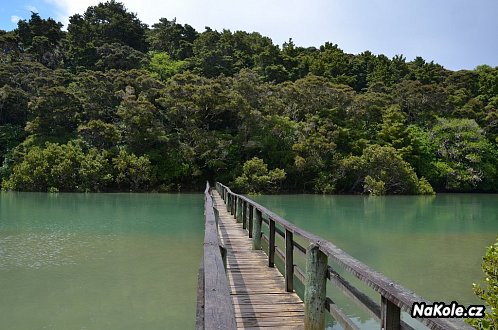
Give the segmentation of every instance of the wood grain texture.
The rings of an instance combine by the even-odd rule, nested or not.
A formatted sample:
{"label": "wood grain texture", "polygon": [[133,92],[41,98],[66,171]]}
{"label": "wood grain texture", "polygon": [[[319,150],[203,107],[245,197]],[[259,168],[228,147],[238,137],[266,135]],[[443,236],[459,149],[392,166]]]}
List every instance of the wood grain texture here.
{"label": "wood grain texture", "polygon": [[219,232],[222,243],[227,250],[227,276],[235,313],[236,324],[238,329],[304,329],[304,306],[302,300],[293,292],[286,292],[285,279],[276,268],[268,268],[268,256],[261,250],[254,250],[252,241],[248,236],[248,231],[243,229],[241,223],[237,223],[225,210],[222,200],[218,193],[213,192],[215,205],[219,211]]}

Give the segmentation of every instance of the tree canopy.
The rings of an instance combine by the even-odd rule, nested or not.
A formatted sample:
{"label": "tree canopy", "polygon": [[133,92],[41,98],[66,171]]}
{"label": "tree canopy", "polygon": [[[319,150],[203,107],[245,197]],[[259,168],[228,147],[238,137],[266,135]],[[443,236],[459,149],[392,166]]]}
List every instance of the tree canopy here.
{"label": "tree canopy", "polygon": [[113,0],[88,7],[84,13],[71,16],[66,33],[59,22],[32,12],[30,20],[21,20],[14,31],[0,31],[0,179],[3,189],[34,191],[154,191],[201,189],[204,181],[217,179],[246,191],[381,194],[429,194],[435,192],[498,192],[498,69],[483,65],[473,70],[452,71],[420,57],[410,61],[400,54],[391,58],[366,51],[356,55],[344,52],[339,45],[329,42],[317,47],[300,47],[290,39],[281,46],[257,32],[206,29],[201,32],[172,18],[162,18],[150,28],[121,3]]}

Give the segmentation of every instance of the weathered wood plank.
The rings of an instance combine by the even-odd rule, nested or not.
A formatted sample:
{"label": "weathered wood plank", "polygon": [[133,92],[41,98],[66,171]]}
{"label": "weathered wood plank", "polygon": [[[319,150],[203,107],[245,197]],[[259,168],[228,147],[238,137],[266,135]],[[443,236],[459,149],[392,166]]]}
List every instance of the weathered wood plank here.
{"label": "weathered wood plank", "polygon": [[204,272],[203,261],[201,261],[198,274],[198,284],[197,295],[196,318],[196,330],[204,330],[204,290],[205,290],[204,285]]}
{"label": "weathered wood plank", "polygon": [[[241,223],[246,223],[253,235],[252,240],[247,237],[247,233],[241,224],[236,222],[224,211],[224,207],[218,207],[219,213],[219,231],[222,242],[227,251],[226,259],[227,267],[227,279],[234,309],[237,328],[243,328],[302,329],[304,317],[304,307],[300,298],[294,292],[286,292],[285,279],[276,268],[268,268],[268,256],[261,250],[261,220],[262,214],[249,206],[241,198],[239,212],[235,211],[236,215],[241,214]],[[216,207],[224,202],[219,195],[214,194]],[[259,245],[259,249],[254,251],[254,247]],[[255,237],[259,236],[259,243]],[[257,231],[260,235],[254,235]]]}
{"label": "weathered wood plank", "polygon": [[209,184],[207,184],[205,194],[205,225],[204,248],[203,262],[204,274],[204,329],[235,329],[236,325],[234,308],[230,294],[226,275],[221,254],[218,233],[218,228],[214,212],[212,196],[210,194]]}

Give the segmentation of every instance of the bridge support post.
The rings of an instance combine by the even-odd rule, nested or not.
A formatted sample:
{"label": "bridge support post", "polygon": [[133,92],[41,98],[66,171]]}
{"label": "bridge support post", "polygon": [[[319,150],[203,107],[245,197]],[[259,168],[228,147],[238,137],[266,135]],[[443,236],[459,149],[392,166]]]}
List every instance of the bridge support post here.
{"label": "bridge support post", "polygon": [[269,234],[268,255],[268,267],[274,267],[275,251],[275,222],[273,219],[269,218]]}
{"label": "bridge support post", "polygon": [[319,248],[318,244],[312,244],[307,248],[306,259],[306,275],[304,299],[305,311],[305,330],[321,330],[325,328],[325,313],[326,291],[326,274],[328,267],[328,258]]}
{"label": "bridge support post", "polygon": [[252,205],[250,204],[249,203],[248,218],[248,227],[249,235],[248,233],[249,238],[252,238],[253,236],[253,219],[254,209]]}
{"label": "bridge support post", "polygon": [[231,213],[234,217],[235,215],[236,207],[236,203],[237,199],[233,194],[231,197]]}
{"label": "bridge support post", "polygon": [[229,194],[227,194],[227,212],[231,212],[231,210],[232,196]]}
{"label": "bridge support post", "polygon": [[236,218],[236,222],[239,223],[242,221],[242,199],[239,197],[237,197],[237,206],[235,218]]}
{"label": "bridge support post", "polygon": [[293,278],[294,274],[293,251],[293,233],[287,229],[285,232],[285,276],[286,292],[293,292]]}
{"label": "bridge support post", "polygon": [[247,205],[246,201],[242,201],[242,219],[243,229],[246,229],[247,227],[247,223],[246,219],[247,215]]}
{"label": "bridge support post", "polygon": [[399,307],[394,304],[385,297],[381,295],[381,329],[388,330],[397,330],[401,329],[400,313],[401,311]]}
{"label": "bridge support post", "polygon": [[260,210],[256,209],[255,209],[253,213],[254,213],[253,230],[253,249],[256,250],[261,250],[261,236],[262,218],[262,214]]}

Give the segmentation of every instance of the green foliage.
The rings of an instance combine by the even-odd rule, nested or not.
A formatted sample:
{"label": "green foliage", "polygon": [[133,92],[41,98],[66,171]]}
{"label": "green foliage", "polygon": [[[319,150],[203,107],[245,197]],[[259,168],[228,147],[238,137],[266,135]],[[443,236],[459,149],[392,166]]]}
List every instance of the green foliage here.
{"label": "green foliage", "polygon": [[152,76],[162,80],[166,80],[171,77],[178,73],[180,73],[186,69],[187,63],[186,61],[177,60],[177,61],[171,59],[170,55],[166,53],[162,52],[157,52],[152,54],[150,62],[147,68],[151,73]]}
{"label": "green foliage", "polygon": [[150,162],[148,158],[144,156],[138,157],[123,150],[121,150],[117,156],[112,159],[112,162],[115,180],[120,190],[135,191],[140,191],[147,190],[151,182],[151,173]]}
{"label": "green foliage", "polygon": [[432,144],[435,146],[436,152],[439,157],[435,164],[437,173],[434,180],[444,187],[444,189],[452,191],[468,191],[476,188],[489,189],[494,186],[496,178],[496,151],[494,147],[486,138],[483,131],[475,121],[471,119],[449,119],[441,118],[431,131],[430,135]]}
{"label": "green foliage", "polygon": [[150,161],[144,156],[138,157],[123,150],[111,159],[107,151],[92,148],[85,150],[78,141],[71,141],[66,144],[51,143],[47,142],[43,147],[35,146],[31,147],[19,163],[15,164],[9,178],[3,181],[2,188],[8,190],[31,191],[78,191],[82,192],[93,191],[106,191],[116,189],[130,191],[142,191],[149,186],[151,179]]}
{"label": "green foliage", "polygon": [[81,112],[81,106],[75,96],[62,87],[55,87],[49,89],[41,96],[37,98],[30,104],[29,108],[30,114],[32,119],[26,124],[26,131],[31,134],[35,135],[42,140],[57,141],[65,142],[72,137],[77,126],[79,117]]}
{"label": "green foliage", "polygon": [[[9,189],[56,191],[87,191],[197,189],[207,180],[237,181],[241,189],[263,191],[283,190],[321,193],[430,194],[436,191],[498,191],[498,95],[498,69],[487,66],[454,72],[419,57],[409,63],[402,54],[391,58],[366,51],[358,55],[348,54],[337,45],[327,42],[319,47],[300,47],[290,39],[280,47],[257,32],[206,29],[201,34],[189,25],[163,18],[149,28],[119,2],[111,0],[88,8],[83,15],[71,15],[67,32],[61,30],[61,24],[33,13],[29,20],[20,21],[16,30],[0,32],[0,174]],[[58,174],[63,180],[60,184],[55,181]]]}
{"label": "green foliage", "polygon": [[117,43],[107,44],[107,43],[96,48],[97,60],[95,64],[95,69],[104,71],[112,69],[124,70],[128,70],[141,68],[146,61],[146,57],[143,53],[128,46]]}
{"label": "green foliage", "polygon": [[118,129],[115,125],[104,122],[100,120],[91,120],[86,123],[79,126],[77,130],[79,136],[91,146],[100,149],[111,149],[119,144],[120,138],[120,133]]}
{"label": "green foliage", "polygon": [[235,183],[235,187],[243,192],[252,193],[275,192],[279,183],[285,179],[286,175],[284,170],[277,168],[269,171],[267,164],[261,159],[255,157],[250,160],[246,161],[243,166],[242,175],[236,178]]}
{"label": "green foliage", "polygon": [[405,161],[397,150],[390,146],[369,145],[363,152],[362,156],[351,156],[345,159],[342,165],[347,177],[350,181],[346,186],[352,185],[353,191],[359,191],[361,185],[363,187],[363,191],[373,195],[392,194],[432,194],[434,193],[428,182],[424,179],[419,180],[413,168]]}
{"label": "green foliage", "polygon": [[9,85],[5,85],[0,88],[0,125],[6,124],[25,125],[27,119],[28,107],[28,95],[22,89],[18,88],[14,88]]}
{"label": "green foliage", "polygon": [[161,18],[158,23],[154,24],[149,32],[147,39],[150,44],[152,50],[158,52],[164,52],[170,56],[173,60],[182,60],[191,57],[193,54],[192,44],[198,36],[198,32],[188,24],[183,25],[176,23],[176,19],[169,21],[165,18]]}
{"label": "green foliage", "polygon": [[373,178],[369,175],[367,175],[364,180],[364,192],[369,194],[373,196],[385,195],[386,192],[385,187],[385,182],[381,180],[377,180]]}
{"label": "green foliage", "polygon": [[488,247],[483,258],[482,269],[484,273],[486,287],[483,288],[480,284],[474,284],[473,287],[474,293],[487,305],[487,309],[485,315],[482,319],[467,319],[467,322],[478,329],[498,329],[498,238],[495,243]]}
{"label": "green foliage", "polygon": [[106,44],[112,44],[116,43],[130,47],[138,51],[143,52],[147,50],[145,37],[146,29],[146,25],[139,20],[134,13],[129,13],[122,3],[112,0],[93,6],[88,7],[83,15],[76,14],[70,17],[69,21],[67,38],[69,49],[69,56],[75,68],[82,66],[92,68],[98,58],[98,48]]}

